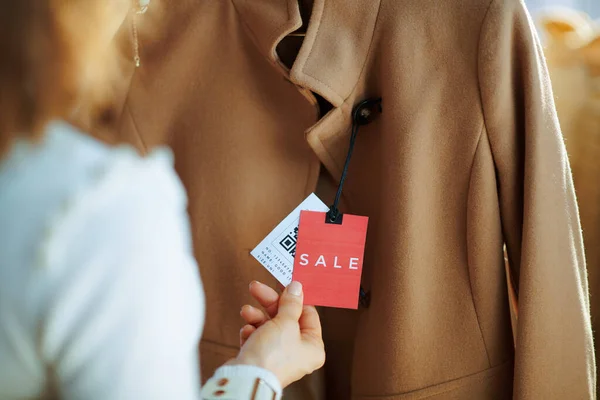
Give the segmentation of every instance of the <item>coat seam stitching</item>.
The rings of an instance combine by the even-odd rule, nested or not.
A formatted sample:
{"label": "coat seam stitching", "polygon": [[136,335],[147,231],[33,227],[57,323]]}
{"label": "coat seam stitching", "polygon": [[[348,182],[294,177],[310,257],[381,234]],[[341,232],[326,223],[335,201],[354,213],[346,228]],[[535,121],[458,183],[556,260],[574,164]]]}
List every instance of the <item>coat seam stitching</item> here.
{"label": "coat seam stitching", "polygon": [[[252,41],[262,55],[263,52],[257,37],[255,33],[250,27],[242,16],[236,5],[234,0],[231,0],[231,3],[237,16],[242,22],[243,25],[247,31],[250,35]],[[267,57],[268,59],[268,54]]]}
{"label": "coat seam stitching", "polygon": [[318,20],[318,24],[317,29],[315,33],[314,38],[310,46],[310,51],[308,55],[302,64],[301,70],[305,75],[322,84],[333,91],[341,98],[333,88],[326,83],[308,74],[305,70],[306,66],[313,56],[314,54],[314,45],[319,35],[320,29],[322,25],[322,21],[324,12],[325,4],[323,4],[323,8],[320,16]]}
{"label": "coat seam stitching", "polygon": [[[248,33],[252,41],[256,47],[259,53],[265,57],[272,65],[274,61],[270,58],[272,57],[277,58],[275,54],[269,54],[269,52],[265,53],[262,47],[257,35],[247,22],[246,20],[236,5],[236,0],[230,0],[231,3],[237,16],[242,23],[243,26]],[[275,29],[272,31],[279,31],[287,22],[281,24]],[[288,18],[290,18],[289,4],[286,3]]]}
{"label": "coat seam stitching", "polygon": [[[470,293],[476,320],[488,362],[489,367],[491,368],[492,364],[482,327],[474,295],[472,278],[470,258],[468,252],[469,247],[468,234],[466,238],[467,248],[467,272],[468,276]],[[478,152],[479,153],[481,144],[485,129],[485,123],[482,121],[480,133],[477,142],[476,150],[473,159],[469,174],[469,183],[467,191],[467,211],[466,215],[468,219],[470,207],[469,208],[472,179],[475,163]]]}
{"label": "coat seam stitching", "polygon": [[307,73],[305,69],[309,61],[313,58],[314,52],[314,46],[320,31],[322,24],[324,9],[325,5],[323,3],[323,10],[321,11],[321,15],[318,20],[318,24],[317,29],[315,33],[313,41],[310,46],[310,51],[308,55],[304,61],[301,66],[301,71],[304,75],[305,79],[310,79],[321,84],[334,93],[341,103],[344,103],[344,98],[339,94],[335,88],[331,87],[328,83],[321,80],[308,73]]}
{"label": "coat seam stitching", "polygon": [[[453,383],[454,382],[459,383],[459,382],[470,378],[474,378],[478,375],[484,375],[475,380],[475,382],[479,382],[483,380],[493,378],[502,372],[503,368],[505,368],[513,362],[512,360],[508,360],[497,366],[484,369],[474,373],[462,376],[458,378],[445,381],[406,392],[393,393],[389,394],[373,395],[360,394],[352,397],[355,398],[372,399],[410,395],[430,389],[439,386]],[[420,398],[421,399],[425,399],[447,393],[465,386],[464,384],[460,384],[452,388]],[[492,370],[497,370],[487,376],[485,373]]]}
{"label": "coat seam stitching", "polygon": [[139,140],[142,145],[142,149],[144,154],[148,154],[148,147],[141,134],[131,111],[128,101],[127,100],[126,108],[133,127],[134,129],[135,134]]}
{"label": "coat seam stitching", "polygon": [[[135,74],[135,70],[130,77],[129,85],[127,86],[127,90],[125,94],[125,98],[122,106],[120,115],[122,116],[124,113],[128,103],[132,85],[133,77]],[[121,132],[123,128],[124,120],[121,116],[121,119],[118,128],[118,132]]]}
{"label": "coat seam stitching", "polygon": [[313,175],[313,170],[316,169],[317,171],[317,182],[318,180],[318,176],[320,172],[320,164],[317,162],[313,163],[311,163],[310,167],[309,165],[306,181],[305,187],[303,192],[304,196],[306,196],[314,192],[315,188],[311,186],[311,179]]}
{"label": "coat seam stitching", "polygon": [[383,0],[380,0],[376,17],[373,27],[371,40],[360,72],[357,80],[354,86],[344,101],[344,102],[355,92],[358,85],[360,81],[360,79],[363,75],[369,58],[372,52],[374,43],[375,35],[377,28],[380,23],[380,17]]}
{"label": "coat seam stitching", "polygon": [[147,153],[148,151],[146,144],[141,135],[131,112],[130,106],[129,106],[131,91],[133,85],[133,81],[135,77],[137,68],[135,67],[131,74],[125,97],[123,104],[121,108],[121,120],[118,129],[118,133],[121,134],[123,129],[124,120],[123,115],[126,110],[128,114],[134,129],[135,134],[142,145],[142,149],[143,153]]}
{"label": "coat seam stitching", "polygon": [[118,133],[121,134],[123,129],[124,120],[123,116],[126,110],[129,117],[132,125],[134,129],[134,133],[142,145],[142,152],[147,155],[148,149],[146,144],[140,133],[132,113],[129,105],[131,96],[131,90],[133,85],[133,81],[136,75],[137,68],[134,65],[134,69],[130,77],[130,78],[122,108],[121,109],[121,120],[118,129]]}
{"label": "coat seam stitching", "polygon": [[[492,7],[496,0],[491,0],[486,10],[482,21],[478,38],[477,49],[477,85],[480,101],[482,117],[487,137],[487,121],[486,117],[484,97],[482,92],[481,81],[481,64],[482,42],[482,38],[485,26]],[[496,160],[495,162],[493,151],[492,152],[492,158],[494,162],[494,166],[496,166]],[[490,149],[491,147],[491,141],[490,143]]]}
{"label": "coat seam stitching", "polygon": [[[336,160],[323,142],[320,137],[316,136],[316,139],[322,147],[323,150],[327,155],[333,164],[336,168],[336,174],[341,176],[341,169]],[[343,108],[347,108],[349,107],[347,103],[343,101],[342,105],[339,108],[341,113],[343,114],[344,112]],[[337,180],[341,179],[337,176],[336,179]],[[343,115],[341,115],[340,118],[343,118]],[[350,108],[350,115],[352,109]]]}
{"label": "coat seam stitching", "polygon": [[[482,117],[482,126],[478,141],[477,148],[475,155],[481,150],[479,148],[484,134],[487,136],[487,128],[484,102],[481,84],[481,74],[480,67],[482,47],[482,40],[484,33],[484,29],[486,25],[488,17],[490,13],[495,0],[490,0],[484,13],[479,31],[477,45],[477,57],[476,61],[477,65],[477,85],[480,102]],[[491,366],[491,360],[481,325],[481,324],[473,292],[470,268],[470,264],[467,260],[468,266],[469,282],[473,306],[485,350],[489,365]],[[470,173],[469,184],[469,191],[470,193],[471,182],[475,160],[475,156],[474,158]],[[491,153],[494,166],[496,165],[494,158],[493,151],[490,151]]]}

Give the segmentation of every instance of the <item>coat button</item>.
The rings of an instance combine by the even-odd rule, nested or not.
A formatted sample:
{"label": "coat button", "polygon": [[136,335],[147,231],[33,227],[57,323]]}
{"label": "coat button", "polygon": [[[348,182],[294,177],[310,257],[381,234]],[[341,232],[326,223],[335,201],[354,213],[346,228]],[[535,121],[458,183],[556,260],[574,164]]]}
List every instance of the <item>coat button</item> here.
{"label": "coat button", "polygon": [[375,116],[375,111],[382,112],[381,102],[381,98],[371,98],[363,101],[356,106],[353,111],[353,124],[358,125],[366,125],[373,121]]}

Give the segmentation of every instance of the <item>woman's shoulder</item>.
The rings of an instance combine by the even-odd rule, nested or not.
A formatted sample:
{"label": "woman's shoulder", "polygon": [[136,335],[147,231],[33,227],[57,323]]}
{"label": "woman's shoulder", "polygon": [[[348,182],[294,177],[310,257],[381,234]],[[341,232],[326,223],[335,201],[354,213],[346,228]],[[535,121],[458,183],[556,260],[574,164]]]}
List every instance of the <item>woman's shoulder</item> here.
{"label": "woman's shoulder", "polygon": [[[150,170],[157,172],[162,170],[161,177],[172,181],[175,187],[180,186],[173,170],[173,162],[172,153],[167,148],[160,148],[145,156],[140,156],[133,147],[126,145],[111,147],[77,130],[72,126],[64,122],[57,121],[49,124],[38,143],[23,140],[17,141],[9,152],[0,163],[0,200],[5,200],[7,193],[22,194],[14,189],[25,189],[23,195],[30,196],[32,191],[43,192],[48,196],[66,194],[97,183],[110,176],[109,171],[119,169],[120,175],[140,173]],[[36,202],[43,200],[38,198]]]}
{"label": "woman's shoulder", "polygon": [[98,209],[109,210],[127,207],[127,203],[138,202],[138,211],[159,210],[163,207],[180,210],[185,209],[185,192],[173,168],[172,154],[167,149],[159,149],[144,157],[138,155],[134,149],[128,146],[110,147],[80,132],[62,121],[49,124],[43,137],[38,143],[22,142],[16,143],[0,164],[0,236],[3,240],[0,244],[0,253],[13,255],[8,258],[17,264],[36,262],[30,255],[40,252],[35,247],[41,245],[49,236],[53,236],[67,220],[81,223]]}

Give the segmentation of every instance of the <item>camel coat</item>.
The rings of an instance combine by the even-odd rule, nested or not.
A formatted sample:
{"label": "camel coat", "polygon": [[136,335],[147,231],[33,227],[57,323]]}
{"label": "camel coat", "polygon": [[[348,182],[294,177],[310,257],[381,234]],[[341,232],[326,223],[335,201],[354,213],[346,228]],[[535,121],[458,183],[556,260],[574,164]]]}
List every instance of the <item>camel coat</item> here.
{"label": "camel coat", "polygon": [[[155,0],[147,13],[139,17],[141,68],[133,69],[129,24],[120,37],[129,75],[117,96],[118,133],[143,152],[162,143],[174,149],[177,169],[187,189],[195,250],[206,291],[207,318],[200,350],[204,376],[210,376],[214,368],[237,353],[240,306],[248,301],[247,284],[254,279],[275,285],[275,281],[248,252],[313,190],[329,204],[347,152],[353,106],[367,97],[382,96],[383,114],[360,130],[343,195],[342,211],[370,217],[362,283],[371,296],[370,306],[356,311],[324,309],[322,315],[328,360],[325,368],[289,390],[287,399],[589,399],[595,391],[595,370],[585,261],[571,174],[558,124],[543,55],[530,19],[520,0],[315,0],[305,39],[290,70],[283,65],[275,48],[283,38],[303,24],[297,0]],[[513,342],[503,255],[505,243],[519,303],[516,347]]]}

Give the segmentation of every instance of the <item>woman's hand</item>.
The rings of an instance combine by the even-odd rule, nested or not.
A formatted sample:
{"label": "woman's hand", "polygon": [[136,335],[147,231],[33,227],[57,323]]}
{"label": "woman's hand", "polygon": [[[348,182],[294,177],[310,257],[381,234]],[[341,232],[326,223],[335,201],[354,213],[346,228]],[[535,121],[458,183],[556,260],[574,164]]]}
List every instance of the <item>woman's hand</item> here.
{"label": "woman's hand", "polygon": [[258,282],[251,282],[250,287],[250,294],[264,307],[264,311],[246,304],[242,309],[241,314],[247,324],[240,330],[241,349],[237,358],[227,364],[251,364],[267,369],[275,374],[284,387],[323,366],[325,359],[324,345],[322,339],[320,319],[316,309],[312,306],[303,306],[302,285],[298,282],[292,282],[280,296],[271,288]]}

